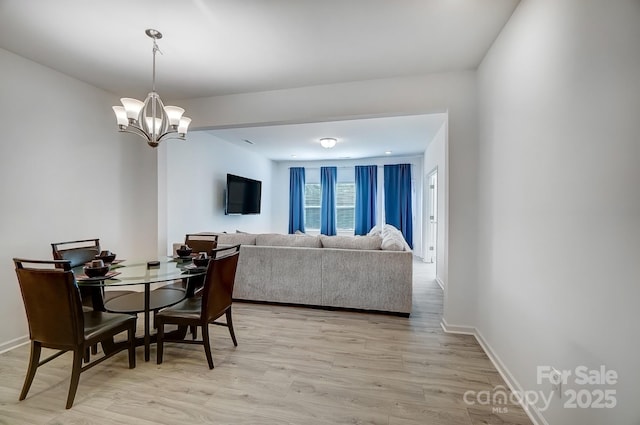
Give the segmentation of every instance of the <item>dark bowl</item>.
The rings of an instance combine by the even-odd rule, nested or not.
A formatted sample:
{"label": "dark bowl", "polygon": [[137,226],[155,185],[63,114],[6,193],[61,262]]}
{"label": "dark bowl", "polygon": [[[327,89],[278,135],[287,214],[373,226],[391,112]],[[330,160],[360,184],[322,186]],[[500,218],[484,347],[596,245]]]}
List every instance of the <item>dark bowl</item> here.
{"label": "dark bowl", "polygon": [[102,267],[91,267],[85,266],[83,270],[86,275],[87,276],[91,278],[104,276],[109,272],[110,266],[106,265]]}
{"label": "dark bowl", "polygon": [[113,253],[112,254],[103,256],[99,255],[94,258],[98,259],[103,260],[104,264],[111,263],[115,260],[117,254]]}
{"label": "dark bowl", "polygon": [[193,260],[193,264],[197,267],[207,267],[209,263],[210,258],[194,258]]}
{"label": "dark bowl", "polygon": [[191,255],[192,251],[191,247],[186,249],[179,249],[176,251],[179,257],[186,257]]}

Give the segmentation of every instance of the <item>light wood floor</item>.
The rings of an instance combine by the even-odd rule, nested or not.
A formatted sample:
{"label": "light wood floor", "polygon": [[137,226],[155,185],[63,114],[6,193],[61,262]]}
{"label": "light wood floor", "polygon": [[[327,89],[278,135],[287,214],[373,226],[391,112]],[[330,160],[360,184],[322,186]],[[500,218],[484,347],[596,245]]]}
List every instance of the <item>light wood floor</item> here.
{"label": "light wood floor", "polygon": [[462,399],[466,390],[489,391],[504,383],[473,337],[445,334],[440,327],[443,293],[434,281],[432,266],[414,262],[414,313],[408,318],[380,315],[240,303],[234,303],[234,319],[239,346],[235,349],[225,328],[211,326],[215,369],[209,371],[201,346],[166,345],[163,365],[155,365],[155,347],[152,348],[152,361],[145,363],[139,347],[136,369],[127,369],[126,353],[122,353],[82,374],[74,406],[69,410],[64,409],[69,380],[71,358],[68,353],[39,369],[26,401],[17,402],[29,355],[27,345],[0,355],[0,424],[83,424],[118,425],[185,424],[320,424],[420,425],[531,424],[521,408],[511,405],[499,413],[490,406],[468,405]]}

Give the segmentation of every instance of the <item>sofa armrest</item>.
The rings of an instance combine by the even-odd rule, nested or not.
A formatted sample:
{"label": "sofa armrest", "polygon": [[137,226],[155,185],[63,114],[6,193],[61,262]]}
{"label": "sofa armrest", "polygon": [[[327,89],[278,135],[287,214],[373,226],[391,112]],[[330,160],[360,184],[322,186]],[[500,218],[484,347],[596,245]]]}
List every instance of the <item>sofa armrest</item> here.
{"label": "sofa armrest", "polygon": [[363,309],[401,313],[410,313],[412,306],[412,278],[413,256],[411,252],[403,251],[357,250],[333,249],[323,248],[322,253],[322,263],[323,305],[338,307]]}

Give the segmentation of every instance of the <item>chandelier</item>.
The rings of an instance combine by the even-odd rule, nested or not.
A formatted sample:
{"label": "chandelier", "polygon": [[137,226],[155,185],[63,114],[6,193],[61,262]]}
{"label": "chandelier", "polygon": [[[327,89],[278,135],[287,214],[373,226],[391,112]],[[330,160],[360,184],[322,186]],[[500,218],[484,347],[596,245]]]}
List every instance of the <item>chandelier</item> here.
{"label": "chandelier", "polygon": [[191,119],[183,116],[185,109],[175,106],[165,106],[156,92],[155,87],[156,51],[162,54],[157,45],[156,40],[162,38],[162,34],[154,29],[148,29],[144,32],[153,40],[153,61],[152,90],[143,102],[132,98],[120,98],[122,106],[113,106],[117,121],[119,131],[133,133],[138,135],[145,139],[150,146],[157,147],[161,141],[172,138],[184,140],[190,123]]}

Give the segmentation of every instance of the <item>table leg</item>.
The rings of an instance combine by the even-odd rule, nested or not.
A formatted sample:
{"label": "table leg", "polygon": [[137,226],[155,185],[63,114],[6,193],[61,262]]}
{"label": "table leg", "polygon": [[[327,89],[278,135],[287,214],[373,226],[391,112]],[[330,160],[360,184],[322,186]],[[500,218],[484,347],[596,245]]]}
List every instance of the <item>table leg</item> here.
{"label": "table leg", "polygon": [[144,335],[145,357],[145,361],[150,361],[150,345],[151,341],[150,334],[150,284],[145,285],[144,308]]}
{"label": "table leg", "polygon": [[90,292],[92,306],[95,311],[105,311],[103,293],[103,288],[99,287],[85,287],[81,289],[84,289]]}

